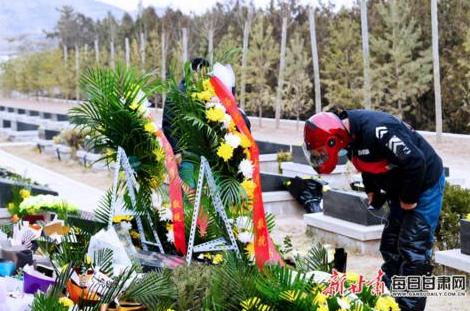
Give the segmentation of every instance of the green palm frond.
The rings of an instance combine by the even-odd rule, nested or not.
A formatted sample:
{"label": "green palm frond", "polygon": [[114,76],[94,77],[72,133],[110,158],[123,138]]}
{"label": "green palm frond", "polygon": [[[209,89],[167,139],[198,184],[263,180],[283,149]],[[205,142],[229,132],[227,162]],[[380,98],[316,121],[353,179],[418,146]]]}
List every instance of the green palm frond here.
{"label": "green palm frond", "polygon": [[72,270],[73,264],[69,264],[58,276],[57,279],[56,284],[50,287],[48,291],[44,293],[42,292],[35,294],[34,299],[31,305],[31,311],[67,311],[69,308],[60,303],[59,300],[63,290],[73,271]]}
{"label": "green palm frond", "polygon": [[111,249],[105,248],[104,249],[100,249],[94,252],[94,259],[93,263],[95,267],[99,267],[100,271],[105,274],[110,275],[113,273],[113,252]]}
{"label": "green palm frond", "polygon": [[311,248],[305,258],[300,258],[296,261],[298,270],[303,272],[318,271],[322,271],[326,272],[331,273],[333,265],[328,262],[328,252],[322,245],[318,245]]}
{"label": "green palm frond", "polygon": [[97,208],[95,209],[94,214],[94,220],[99,223],[108,224],[112,215],[111,216],[112,210],[112,203],[113,189],[108,189],[105,193],[102,198],[101,198]]}

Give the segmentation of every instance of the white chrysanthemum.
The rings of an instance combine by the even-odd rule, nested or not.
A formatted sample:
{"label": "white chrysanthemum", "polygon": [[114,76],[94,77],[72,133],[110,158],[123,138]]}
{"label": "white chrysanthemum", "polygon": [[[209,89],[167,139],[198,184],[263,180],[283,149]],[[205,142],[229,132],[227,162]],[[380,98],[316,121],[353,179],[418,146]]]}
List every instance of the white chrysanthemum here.
{"label": "white chrysanthemum", "polygon": [[251,243],[253,242],[253,234],[249,232],[245,231],[239,233],[238,238],[239,241],[244,244]]}
{"label": "white chrysanthemum", "polygon": [[341,309],[349,310],[351,306],[349,305],[351,304],[344,300],[343,300],[338,297],[337,298],[337,302]]}
{"label": "white chrysanthemum", "polygon": [[209,109],[215,107],[215,103],[213,102],[208,102],[204,105],[206,105],[206,109]]}
{"label": "white chrysanthemum", "polygon": [[241,161],[239,165],[239,169],[238,172],[242,174],[246,179],[250,179],[253,177],[253,173],[254,167],[252,161],[247,159],[245,159]]}
{"label": "white chrysanthemum", "polygon": [[162,208],[160,209],[159,210],[159,216],[161,221],[172,221],[173,219],[173,217],[172,212],[170,208]]}
{"label": "white chrysanthemum", "polygon": [[169,230],[171,231],[168,231],[166,235],[167,239],[167,241],[173,244],[175,243],[174,233],[173,230]]}
{"label": "white chrysanthemum", "polygon": [[224,136],[224,138],[225,142],[233,148],[235,149],[236,148],[240,145],[241,141],[241,138],[237,135],[229,133]]}
{"label": "white chrysanthemum", "polygon": [[224,129],[228,129],[232,121],[232,117],[230,115],[226,113],[224,116],[223,121],[222,119],[223,124],[224,125],[222,125]]}
{"label": "white chrysanthemum", "polygon": [[236,220],[236,225],[238,229],[243,230],[250,230],[251,232],[253,223],[252,220],[247,216],[238,216]]}
{"label": "white chrysanthemum", "polygon": [[225,113],[226,111],[225,107],[220,102],[216,102],[218,103],[215,103],[215,108],[221,110]]}

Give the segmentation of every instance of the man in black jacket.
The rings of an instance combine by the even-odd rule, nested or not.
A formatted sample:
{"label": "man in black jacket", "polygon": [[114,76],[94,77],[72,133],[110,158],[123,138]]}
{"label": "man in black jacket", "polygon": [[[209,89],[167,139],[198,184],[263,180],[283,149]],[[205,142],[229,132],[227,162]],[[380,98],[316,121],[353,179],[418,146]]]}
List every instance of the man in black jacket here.
{"label": "man in black jacket", "polygon": [[[337,164],[338,154],[341,150],[346,150],[349,158],[358,171],[362,173],[363,183],[371,205],[378,208],[388,199],[391,212],[383,232],[380,248],[384,261],[382,268],[385,274],[383,280],[390,289],[393,276],[420,275],[427,275],[432,272],[431,257],[431,250],[433,243],[433,234],[437,225],[441,209],[445,183],[442,160],[424,138],[408,125],[391,115],[382,112],[362,110],[353,110],[342,113],[341,118],[331,113],[317,113],[306,122],[304,134],[304,150],[313,167],[320,173],[331,173]],[[401,310],[425,310],[426,297],[397,297]]]}

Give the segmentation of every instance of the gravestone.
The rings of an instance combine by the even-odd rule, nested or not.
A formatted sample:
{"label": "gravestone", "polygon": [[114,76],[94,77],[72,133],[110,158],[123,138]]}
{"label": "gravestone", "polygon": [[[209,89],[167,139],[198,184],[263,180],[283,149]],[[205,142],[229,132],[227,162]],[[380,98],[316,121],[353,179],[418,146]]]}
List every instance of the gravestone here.
{"label": "gravestone", "polygon": [[370,206],[369,205],[366,194],[354,191],[328,190],[323,197],[323,209],[325,215],[347,221],[366,226],[379,225],[383,222],[386,217],[386,214],[384,208],[376,210],[367,208]]}
{"label": "gravestone", "polygon": [[15,112],[15,108],[11,107],[8,107],[7,110],[9,113],[14,113]]}
{"label": "gravestone", "polygon": [[463,254],[470,255],[470,221],[468,220],[462,219],[460,222],[461,227],[460,228],[461,251]]}
{"label": "gravestone", "polygon": [[11,202],[13,194],[12,195],[12,190],[15,186],[19,189],[31,189],[31,194],[34,195],[45,194],[58,195],[58,193],[50,188],[38,185],[32,185],[29,183],[14,180],[6,178],[0,178],[0,207],[6,207],[9,202]]}
{"label": "gravestone", "polygon": [[11,126],[11,120],[5,120],[4,118],[3,123],[3,128],[10,128]]}
{"label": "gravestone", "polygon": [[19,131],[32,131],[37,130],[39,126],[35,124],[28,123],[17,121],[17,125],[16,130]]}
{"label": "gravestone", "polygon": [[54,136],[56,136],[60,134],[60,131],[55,130],[51,130],[45,129],[44,132],[44,139],[47,140],[52,140]]}
{"label": "gravestone", "polygon": [[17,111],[18,114],[26,114],[26,110],[21,108],[18,108]]}
{"label": "gravestone", "polygon": [[287,152],[291,151],[290,150],[290,146],[288,145],[276,143],[261,141],[256,141],[257,146],[258,145],[260,155],[261,154],[275,154],[282,151]]}
{"label": "gravestone", "polygon": [[263,173],[262,171],[261,176],[261,184],[262,192],[283,191],[287,190],[285,189],[287,188],[283,184],[291,179],[290,178],[279,174],[267,173]]}
{"label": "gravestone", "polygon": [[33,110],[28,110],[27,113],[27,115],[32,116],[39,116],[39,111]]}

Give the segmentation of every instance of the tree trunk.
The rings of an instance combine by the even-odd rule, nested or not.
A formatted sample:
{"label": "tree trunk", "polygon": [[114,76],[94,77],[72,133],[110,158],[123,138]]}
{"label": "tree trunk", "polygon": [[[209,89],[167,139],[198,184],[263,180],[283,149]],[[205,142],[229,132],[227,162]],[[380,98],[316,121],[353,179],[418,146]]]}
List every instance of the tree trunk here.
{"label": "tree trunk", "polygon": [[[162,80],[166,80],[166,41],[165,43],[166,38],[165,37],[166,35],[164,31],[162,31],[161,38],[161,78]],[[164,107],[166,98],[166,94],[164,92],[162,95],[162,110]]]}
{"label": "tree trunk", "polygon": [[183,28],[182,31],[182,50],[183,48],[182,55],[182,61],[184,65],[188,60],[188,41],[187,32],[187,28]]}
{"label": "tree trunk", "polygon": [[111,64],[110,64],[112,69],[115,69],[115,52],[114,45],[114,41],[113,39],[110,43],[110,52]]}
{"label": "tree trunk", "polygon": [[320,83],[319,64],[317,47],[316,32],[315,22],[314,9],[311,9],[309,15],[310,33],[311,41],[311,45],[313,65],[314,76],[315,94],[315,109],[316,113],[321,112],[321,92]]}
{"label": "tree trunk", "polygon": [[259,127],[262,128],[262,110],[261,103],[259,103],[258,111],[258,115],[259,119],[258,118],[259,123]]}
{"label": "tree trunk", "polygon": [[276,98],[275,115],[275,128],[279,130],[280,124],[281,113],[282,97],[281,99],[283,85],[284,83],[283,77],[283,73],[285,65],[286,39],[287,35],[287,17],[282,18],[282,33],[281,40],[280,59],[278,83]]}
{"label": "tree trunk", "polygon": [[209,61],[212,65],[213,61],[213,43],[214,31],[212,27],[213,26],[211,26],[208,32],[208,51]]}
{"label": "tree trunk", "polygon": [[80,75],[79,68],[79,49],[78,45],[75,45],[75,61],[76,79],[76,99],[78,102],[79,98],[79,88],[78,84],[79,80],[79,73]]}
{"label": "tree trunk", "polygon": [[437,142],[441,142],[442,136],[442,113],[441,90],[440,80],[439,49],[438,19],[437,12],[437,0],[431,0],[432,29],[432,38],[433,60],[434,86],[435,100],[435,110],[436,134]]}
{"label": "tree trunk", "polygon": [[130,51],[129,42],[129,38],[126,37],[125,40],[125,58],[126,64],[129,68],[130,64]]}
{"label": "tree trunk", "polygon": [[370,79],[369,72],[370,74],[369,51],[368,33],[367,10],[367,0],[361,0],[361,19],[362,39],[363,53],[364,75],[364,109],[372,109],[371,102],[371,94]]}
{"label": "tree trunk", "polygon": [[141,57],[142,69],[145,70],[145,37],[143,32],[141,32],[140,35],[140,47]]}
{"label": "tree trunk", "polygon": [[99,43],[98,39],[95,39],[94,43],[95,53],[95,63],[98,64],[99,64]]}
{"label": "tree trunk", "polygon": [[249,21],[246,21],[244,26],[243,37],[242,63],[241,70],[241,77],[240,98],[240,105],[243,110],[245,108],[245,104],[246,82],[246,77],[247,55],[248,51],[249,31],[250,25]]}
{"label": "tree trunk", "polygon": [[300,116],[298,112],[297,111],[296,118],[296,131],[297,131],[299,130]]}

